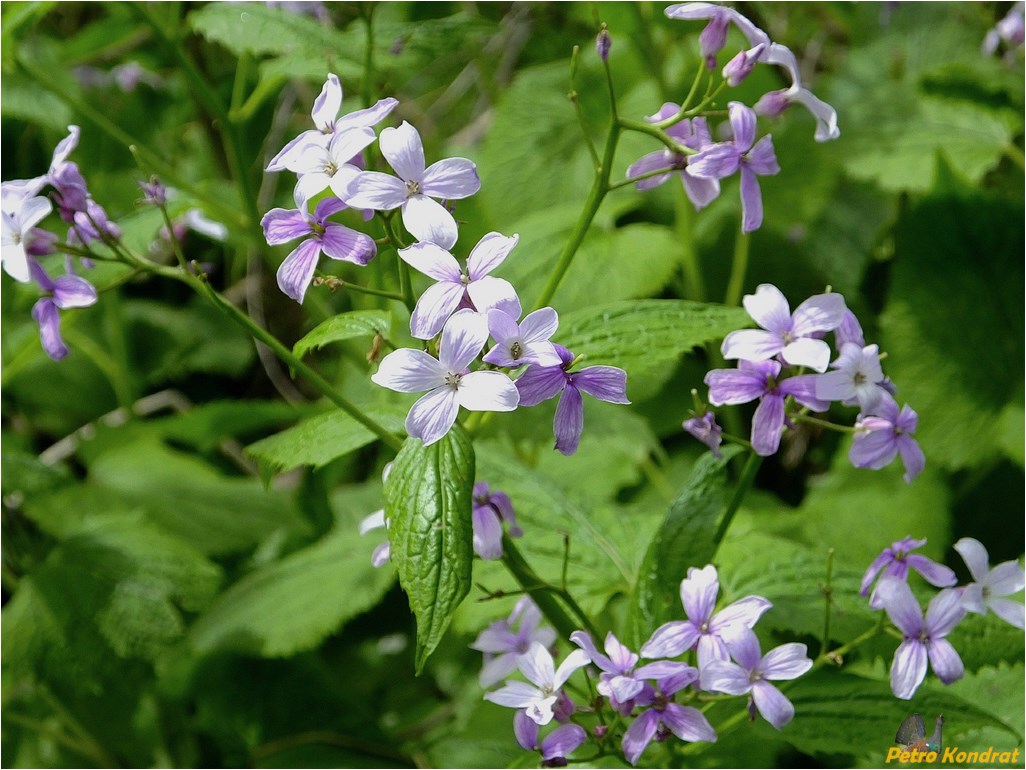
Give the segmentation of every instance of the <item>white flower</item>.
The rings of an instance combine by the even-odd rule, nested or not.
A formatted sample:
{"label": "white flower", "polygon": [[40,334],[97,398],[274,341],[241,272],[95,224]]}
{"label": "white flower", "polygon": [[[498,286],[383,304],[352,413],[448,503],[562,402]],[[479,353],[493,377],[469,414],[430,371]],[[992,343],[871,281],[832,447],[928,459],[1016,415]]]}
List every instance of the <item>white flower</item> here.
{"label": "white flower", "polygon": [[41,196],[19,198],[15,195],[4,195],[3,199],[2,218],[2,234],[0,238],[2,249],[0,253],[3,269],[17,281],[25,283],[30,280],[29,264],[24,244],[26,238],[32,229],[52,211],[52,203],[48,198]]}
{"label": "white flower", "polygon": [[963,558],[975,582],[969,584],[962,590],[961,599],[962,605],[967,611],[985,615],[988,608],[1008,623],[1022,629],[1026,626],[1026,609],[1023,604],[1002,598],[1022,590],[1026,581],[1023,568],[1015,561],[1006,561],[989,570],[989,556],[985,547],[978,541],[972,538],[962,538],[953,545]]}
{"label": "white flower", "polygon": [[553,708],[560,690],[572,673],[591,662],[585,650],[578,649],[571,653],[556,670],[551,653],[541,644],[534,641],[528,651],[517,659],[519,670],[534,684],[512,681],[493,693],[487,693],[483,698],[499,705],[526,710],[526,715],[539,725],[549,724],[553,717]]}

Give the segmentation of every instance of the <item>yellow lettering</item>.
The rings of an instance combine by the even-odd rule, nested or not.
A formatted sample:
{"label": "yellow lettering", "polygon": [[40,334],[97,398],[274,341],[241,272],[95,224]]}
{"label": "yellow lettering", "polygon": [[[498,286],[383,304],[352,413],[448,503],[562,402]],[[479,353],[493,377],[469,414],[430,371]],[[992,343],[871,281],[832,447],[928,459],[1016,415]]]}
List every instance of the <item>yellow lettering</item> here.
{"label": "yellow lettering", "polygon": [[966,763],[967,752],[961,751],[955,755],[955,759],[958,764],[961,765],[967,764]]}
{"label": "yellow lettering", "polygon": [[929,764],[934,764],[937,760],[937,752],[929,751],[924,754],[922,761],[923,761]]}
{"label": "yellow lettering", "polygon": [[1012,753],[1012,757],[1009,763],[1016,764],[1019,762],[1019,748],[1015,748]]}
{"label": "yellow lettering", "polygon": [[944,748],[944,750],[941,762],[945,763],[953,763],[955,760],[955,747],[949,747]]}
{"label": "yellow lettering", "polygon": [[889,763],[893,760],[898,758],[901,753],[901,747],[894,746],[889,748],[885,761],[885,763]]}
{"label": "yellow lettering", "polygon": [[978,762],[985,764],[995,761],[995,752],[993,746],[992,746],[982,752],[979,752]]}
{"label": "yellow lettering", "polygon": [[976,751],[965,753],[966,759],[963,761],[966,763],[974,763],[979,761],[979,756],[980,752]]}

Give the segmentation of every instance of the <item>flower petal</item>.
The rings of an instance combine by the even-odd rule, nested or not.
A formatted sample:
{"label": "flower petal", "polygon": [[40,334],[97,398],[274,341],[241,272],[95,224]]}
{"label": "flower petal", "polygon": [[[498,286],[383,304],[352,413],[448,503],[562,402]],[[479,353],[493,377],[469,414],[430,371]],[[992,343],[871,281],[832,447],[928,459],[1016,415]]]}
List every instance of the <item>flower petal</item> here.
{"label": "flower petal", "polygon": [[932,639],[928,645],[928,655],[931,667],[939,679],[945,684],[949,684],[961,678],[964,674],[964,665],[956,650],[946,639]]}
{"label": "flower petal", "polygon": [[558,328],[558,315],[555,310],[550,307],[545,307],[534,311],[526,316],[520,324],[520,332],[525,342],[529,343],[549,340]]}
{"label": "flower petal", "polygon": [[654,709],[649,709],[638,716],[628,728],[624,734],[622,741],[622,749],[626,758],[630,764],[636,766],[639,758],[654,737],[660,722],[660,713]]}
{"label": "flower petal", "polygon": [[405,183],[393,176],[379,172],[365,171],[356,175],[348,184],[344,195],[340,196],[349,207],[384,211],[398,208],[407,200],[407,189]]}
{"label": "flower petal", "polygon": [[981,582],[987,578],[989,571],[989,554],[981,542],[973,538],[963,537],[952,546],[962,557],[974,581]]}
{"label": "flower petal", "polygon": [[688,569],[687,577],[680,583],[680,594],[683,607],[688,620],[697,625],[706,624],[712,616],[719,590],[718,575],[716,568],[712,564],[700,569],[692,567]]}
{"label": "flower petal", "polygon": [[638,181],[634,184],[638,190],[645,190],[652,189],[666,182],[672,176],[673,154],[666,150],[661,150],[643,156],[627,168],[626,178],[633,178],[662,169],[668,169],[664,173]]}
{"label": "flower petal", "polygon": [[953,586],[958,582],[953,570],[930,559],[920,554],[910,554],[905,557],[906,563],[922,575],[927,582],[936,587],[948,587]]}
{"label": "flower petal", "polygon": [[752,448],[759,456],[769,456],[774,454],[779,447],[781,433],[784,423],[785,399],[782,395],[766,394],[762,399],[753,416],[751,435]]}
{"label": "flower petal", "polygon": [[754,143],[757,117],[754,111],[742,103],[737,101],[728,102],[729,121],[733,132],[733,141],[735,145],[741,152],[745,152],[751,148]]}
{"label": "flower petal", "polygon": [[504,236],[497,232],[490,232],[483,237],[472,250],[467,261],[468,275],[473,282],[489,274],[504,261],[519,240],[519,235]]}
{"label": "flower petal", "polygon": [[759,229],[763,220],[763,207],[760,186],[756,172],[747,164],[742,164],[740,171],[740,188],[742,207],[742,232],[749,233]]}
{"label": "flower petal", "polygon": [[631,404],[626,395],[626,372],[618,367],[606,366],[592,366],[570,374],[571,382],[582,391],[601,401],[619,404]]}
{"label": "flower petal", "polygon": [[892,691],[895,696],[901,699],[908,700],[913,696],[925,677],[927,666],[927,647],[916,639],[907,639],[900,644],[895,653],[890,672],[890,678]]}
{"label": "flower petal", "polygon": [[762,660],[759,668],[764,678],[771,680],[789,680],[797,678],[808,671],[814,663],[808,656],[806,644],[797,643],[788,643],[770,650]]}
{"label": "flower petal", "polygon": [[737,695],[748,693],[751,689],[752,684],[746,671],[736,664],[725,660],[711,660],[701,667],[700,684],[702,690]]}
{"label": "flower petal", "polygon": [[432,242],[419,242],[398,251],[399,256],[412,267],[422,273],[438,281],[448,281],[462,285],[461,281],[462,275],[459,264],[449,251]]}
{"label": "flower petal", "polygon": [[677,621],[671,621],[660,626],[645,643],[640,650],[642,657],[649,659],[676,657],[685,651],[693,648],[698,641],[700,635],[697,625],[691,622]]}
{"label": "flower petal", "polygon": [[458,231],[455,219],[447,209],[437,202],[423,194],[409,196],[401,207],[403,225],[418,241],[428,241],[436,244],[445,249],[451,249],[458,239]]}
{"label": "flower petal", "polygon": [[771,284],[760,284],[754,294],[744,296],[742,302],[744,308],[756,323],[763,328],[781,335],[792,330],[792,319],[788,301],[781,291],[775,286]]}
{"label": "flower petal", "polygon": [[576,452],[583,432],[584,412],[582,396],[576,387],[568,383],[556,408],[554,419],[555,448],[563,454],[568,456]]}
{"label": "flower petal", "polygon": [[794,366],[805,366],[816,372],[825,372],[829,365],[831,352],[829,346],[825,341],[808,337],[802,337],[783,347],[781,351],[781,358],[786,362]]}
{"label": "flower petal", "polygon": [[520,746],[526,750],[534,750],[538,748],[538,742],[539,726],[533,720],[528,717],[524,711],[518,710],[514,717],[514,732],[516,739]]}
{"label": "flower petal", "polygon": [[447,385],[442,385],[423,396],[412,406],[405,422],[405,426],[409,436],[422,439],[425,446],[435,443],[447,434],[455,422],[458,415],[459,407],[456,398],[456,391]]}
{"label": "flower petal", "polygon": [[338,118],[335,122],[335,131],[340,131],[354,127],[369,127],[374,126],[390,114],[399,103],[394,97],[387,97],[380,100],[368,108],[356,110]]}
{"label": "flower petal", "polygon": [[574,724],[564,724],[552,731],[541,743],[541,750],[542,758],[547,761],[561,757],[566,757],[587,740],[587,733],[581,726]]}
{"label": "flower petal", "polygon": [[752,688],[751,694],[756,707],[761,715],[775,728],[780,729],[794,718],[794,708],[792,703],[774,686],[765,681],[757,681]]}
{"label": "flower petal", "polygon": [[426,169],[421,180],[421,191],[430,197],[451,200],[469,197],[480,190],[481,182],[473,162],[466,158],[458,157],[438,161]]}
{"label": "flower petal", "polygon": [[705,716],[697,709],[671,702],[667,704],[662,716],[662,724],[681,740],[691,742],[716,742],[717,735]]}
{"label": "flower petal", "polygon": [[741,160],[741,156],[737,148],[730,143],[711,144],[696,154],[689,157],[687,164],[688,173],[695,178],[706,179],[721,179],[731,175],[738,170]]}
{"label": "flower petal", "polygon": [[[721,348],[723,359],[730,360],[742,359],[752,361],[761,361],[770,359],[782,350],[784,346],[783,340],[777,332],[751,329],[746,329],[731,332],[724,338]],[[827,348],[827,358],[829,361],[829,348]]]}
{"label": "flower petal", "polygon": [[371,376],[371,380],[376,384],[398,392],[415,393],[435,389],[444,383],[446,371],[440,362],[421,349],[401,348],[388,354],[382,360],[376,373]]}
{"label": "flower petal", "polygon": [[930,636],[936,638],[945,636],[961,621],[965,614],[965,610],[960,599],[960,592],[955,589],[946,589],[941,591],[930,601],[926,613],[924,625]]}
{"label": "flower petal", "polygon": [[65,309],[88,307],[96,303],[98,298],[97,290],[93,285],[83,278],[71,273],[58,277],[54,283],[53,294],[53,302],[58,308]]}
{"label": "flower petal", "polygon": [[505,374],[495,371],[479,371],[463,375],[458,388],[458,400],[461,406],[471,411],[491,411],[502,412],[515,410],[519,403],[519,392],[514,384]]}
{"label": "flower petal", "polygon": [[905,471],[903,478],[906,483],[911,483],[911,481],[921,473],[925,466],[925,456],[919,444],[906,433],[898,437],[897,442],[898,449],[901,456]]}
{"label": "flower petal", "polygon": [[469,310],[461,310],[451,316],[444,327],[439,348],[439,362],[449,372],[462,372],[480,353],[488,337],[487,321],[484,316]]}
{"label": "flower petal", "polygon": [[335,224],[329,224],[320,239],[323,253],[330,258],[350,262],[362,266],[368,264],[376,254],[376,245],[374,240],[365,234],[344,226]]}
{"label": "flower petal", "polygon": [[382,130],[379,139],[379,147],[382,154],[399,177],[406,181],[420,181],[425,171],[425,162],[422,142],[418,131],[405,120],[398,128],[386,128]]}
{"label": "flower petal", "polygon": [[918,637],[923,629],[923,617],[921,609],[908,586],[903,580],[889,577],[885,575],[877,585],[875,593],[893,623],[908,637]]}
{"label": "flower petal", "polygon": [[1000,598],[991,598],[988,603],[989,608],[1004,621],[1018,628],[1023,629],[1026,625],[1026,608],[1023,604],[1006,599]]}
{"label": "flower petal", "polygon": [[510,681],[505,686],[494,692],[484,694],[484,699],[499,705],[515,708],[526,708],[536,703],[542,696],[541,692],[535,687],[523,682],[515,681]]}
{"label": "flower petal", "polygon": [[475,307],[479,312],[486,313],[493,309],[498,309],[510,316],[519,317],[522,311],[520,301],[513,286],[507,280],[491,276],[485,276],[473,281],[467,286],[467,291]]}
{"label": "flower petal", "polygon": [[520,406],[527,407],[533,406],[552,398],[561,393],[566,385],[566,375],[560,366],[545,367],[537,366],[531,366],[514,382],[520,394]]}
{"label": "flower petal", "polygon": [[472,542],[474,551],[482,560],[495,560],[501,558],[503,553],[502,540],[503,530],[501,522],[489,506],[475,506],[472,512]]}
{"label": "flower petal", "polygon": [[276,275],[278,285],[282,292],[296,301],[302,304],[306,292],[313,278],[320,253],[320,245],[315,239],[311,238],[302,242],[288,255],[279,268]]}
{"label": "flower petal", "polygon": [[38,322],[41,344],[44,350],[51,359],[57,361],[62,359],[68,355],[69,351],[60,334],[60,321],[59,312],[56,306],[50,298],[44,297],[37,301],[32,309],[32,317]]}
{"label": "flower petal", "polygon": [[311,115],[316,126],[323,132],[327,133],[333,131],[335,119],[341,107],[343,96],[343,90],[337,75],[329,73],[320,93],[314,102]]}
{"label": "flower petal", "polygon": [[1023,569],[1017,561],[1007,561],[998,565],[986,576],[985,581],[989,588],[990,596],[1006,596],[1017,592],[1023,589],[1026,576]]}
{"label": "flower petal", "polygon": [[459,283],[439,282],[427,288],[418,300],[410,319],[411,335],[419,339],[432,339],[442,330],[446,322],[458,307],[464,294],[464,287]]}

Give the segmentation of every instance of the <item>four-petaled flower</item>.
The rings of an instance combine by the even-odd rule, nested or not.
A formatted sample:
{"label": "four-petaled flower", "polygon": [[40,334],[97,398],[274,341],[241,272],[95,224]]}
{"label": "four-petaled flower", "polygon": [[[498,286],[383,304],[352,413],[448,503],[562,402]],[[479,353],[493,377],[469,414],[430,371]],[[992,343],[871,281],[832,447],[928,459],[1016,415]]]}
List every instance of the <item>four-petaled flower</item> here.
{"label": "four-petaled flower", "polygon": [[884,377],[879,360],[879,350],[877,345],[873,344],[861,348],[854,343],[844,343],[839,356],[831,365],[835,369],[816,378],[815,392],[817,397],[824,400],[857,403],[864,414],[873,414],[887,393],[882,386]]}
{"label": "four-petaled flower", "polygon": [[1026,581],[1023,568],[1015,561],[1006,561],[990,570],[987,549],[976,539],[965,537],[955,543],[954,548],[962,557],[974,581],[961,589],[962,606],[969,612],[986,614],[988,608],[1005,621],[1021,629],[1026,628],[1026,609],[1023,604],[1002,598],[1022,590]]}
{"label": "four-petaled flower", "polygon": [[288,296],[301,304],[312,280],[321,252],[333,259],[345,261],[364,266],[376,255],[376,245],[370,236],[339,224],[328,222],[329,217],[346,208],[345,204],[336,198],[326,197],[318,203],[312,216],[307,212],[307,200],[297,195],[296,200],[297,209],[289,210],[276,208],[266,213],[261,222],[268,244],[277,245],[303,237],[307,237],[285,259],[277,271],[278,286]]}
{"label": "four-petaled flower", "polygon": [[807,672],[814,663],[808,656],[806,644],[790,643],[779,646],[762,656],[758,639],[752,630],[744,628],[727,638],[727,646],[736,664],[723,660],[712,661],[701,669],[701,686],[703,690],[738,695],[749,694],[754,707],[771,724],[778,730],[791,721],[794,715],[794,705],[769,681],[792,680]]}
{"label": "four-petaled flower", "polygon": [[481,632],[470,647],[483,653],[485,660],[479,676],[479,683],[484,688],[493,686],[516,669],[519,656],[528,652],[534,642],[548,649],[556,640],[556,631],[550,627],[541,625],[542,618],[540,610],[529,596],[522,596],[508,618],[494,622]]}
{"label": "four-petaled flower", "polygon": [[671,700],[674,694],[696,680],[699,671],[687,665],[683,671],[658,681],[659,692],[648,686],[639,698],[637,706],[650,706],[638,715],[624,734],[621,745],[626,759],[634,766],[652,740],[663,741],[671,734],[686,742],[716,742],[717,735],[703,713],[697,709],[679,704]]}
{"label": "four-petaled flower", "polygon": [[[906,537],[886,547],[871,564],[865,573],[861,582],[860,593],[863,597],[869,595],[869,589],[882,570],[881,580],[889,577],[907,582],[909,567],[920,573],[927,582],[937,587],[953,587],[957,581],[955,574],[951,569],[934,561],[923,555],[910,553],[928,543],[926,539],[915,539],[911,537]],[[879,609],[883,606],[879,597],[879,584],[870,598],[870,606],[874,609]]]}
{"label": "four-petaled flower", "polygon": [[443,329],[438,360],[422,350],[404,348],[393,351],[382,360],[378,370],[371,378],[376,384],[400,392],[411,393],[429,391],[412,406],[405,422],[407,433],[429,445],[441,439],[452,427],[456,420],[460,406],[473,411],[513,411],[519,403],[518,389],[505,374],[497,371],[469,371],[467,367],[480,354],[488,335],[484,320],[474,311],[464,310],[453,315]]}
{"label": "four-petaled flower", "polygon": [[888,616],[903,634],[904,639],[895,652],[890,674],[892,691],[897,698],[908,700],[913,696],[925,677],[928,659],[933,671],[943,683],[948,684],[961,678],[964,672],[964,665],[956,650],[945,638],[964,616],[966,611],[962,604],[960,591],[953,589],[942,590],[929,603],[925,617],[911,590],[904,581],[891,577],[883,577],[877,588],[877,593]]}
{"label": "four-petaled flower", "polygon": [[290,153],[286,167],[298,175],[294,196],[308,201],[329,187],[334,196],[343,199],[350,183],[361,173],[359,167],[352,162],[376,138],[372,129],[359,127],[332,134],[327,143],[308,140],[297,146]]}
{"label": "four-petaled flower", "polygon": [[526,750],[537,750],[542,754],[542,767],[566,767],[566,757],[581,745],[587,738],[587,732],[580,726],[572,723],[559,726],[543,739],[539,745],[539,725],[523,710],[519,710],[514,717],[514,731],[517,742]]}
{"label": "four-petaled flower", "polygon": [[817,142],[826,142],[837,138],[841,135],[837,123],[837,115],[836,110],[803,87],[796,58],[788,47],[773,42],[762,60],[767,63],[783,66],[788,71],[793,84],[785,89],[768,92],[757,101],[753,108],[756,113],[768,117],[774,117],[780,114],[793,103],[799,103],[806,107],[816,120],[816,127],[814,137]]}
{"label": "four-petaled flower", "polygon": [[572,673],[589,663],[587,653],[579,649],[570,653],[557,669],[550,653],[541,643],[533,642],[528,651],[517,659],[518,668],[532,684],[509,680],[505,686],[493,692],[485,694],[484,698],[499,705],[526,710],[526,715],[539,725],[545,725],[554,718],[553,707],[556,703],[559,692]]}
{"label": "four-petaled flower", "polygon": [[730,102],[728,106],[729,119],[733,132],[733,140],[726,142],[709,145],[687,160],[690,175],[700,178],[722,179],[740,170],[742,211],[742,231],[747,233],[760,228],[763,218],[763,209],[758,175],[776,175],[780,169],[776,159],[771,136],[767,135],[755,143],[756,115],[752,109],[739,102]]}
{"label": "four-petaled flower", "polygon": [[890,464],[899,453],[906,470],[903,477],[908,484],[925,468],[925,456],[913,436],[917,426],[918,416],[907,404],[899,410],[895,400],[885,391],[878,406],[873,414],[860,416],[855,425],[855,432],[849,454],[849,459],[856,468],[880,469]]}
{"label": "four-petaled flower", "polygon": [[350,206],[378,210],[400,209],[404,226],[419,241],[430,241],[448,250],[455,244],[458,236],[456,221],[446,208],[432,199],[454,200],[469,197],[481,188],[475,164],[466,158],[452,158],[439,161],[426,168],[421,136],[414,127],[405,121],[397,128],[386,128],[380,133],[379,146],[381,152],[399,178],[373,171],[362,172],[353,179],[344,198]]}
{"label": "four-petaled flower", "polygon": [[567,371],[575,360],[572,353],[562,346],[554,344],[556,351],[561,361],[561,365],[549,367],[532,366],[515,382],[520,395],[520,404],[526,407],[533,406],[556,396],[560,396],[554,419],[555,448],[565,455],[571,455],[577,450],[583,430],[584,414],[582,391],[600,400],[620,404],[629,404],[626,394],[626,372],[616,367],[608,366],[591,366],[576,372]]}
{"label": "four-petaled flower", "polygon": [[53,280],[35,259],[29,259],[29,267],[32,278],[45,294],[32,307],[32,315],[38,324],[42,347],[52,360],[62,360],[69,352],[60,334],[60,325],[59,310],[64,309],[89,307],[97,302],[97,290],[86,280],[70,272]]}
{"label": "four-petaled flower", "polygon": [[753,24],[750,20],[731,8],[706,2],[691,2],[669,6],[665,10],[665,16],[674,19],[690,20],[709,19],[708,23],[699,36],[701,54],[710,70],[715,67],[715,56],[725,45],[729,23],[733,23],[747,39],[752,48],[762,45],[767,46],[771,43],[768,35]]}
{"label": "four-petaled flower", "polygon": [[680,593],[687,620],[668,622],[659,627],[641,650],[641,656],[648,658],[672,658],[697,646],[699,668],[703,669],[712,660],[728,660],[730,654],[723,638],[740,626],[751,628],[772,604],[765,598],[752,595],[736,601],[714,614],[715,605],[719,589],[717,570],[712,564],[701,569],[689,568],[687,577],[681,582]]}
{"label": "four-petaled flower", "polygon": [[501,367],[516,368],[526,364],[535,364],[541,366],[556,366],[561,364],[561,360],[549,338],[554,334],[558,327],[558,315],[551,307],[545,307],[528,314],[520,323],[503,309],[492,309],[488,311],[488,324],[490,333],[497,343],[483,358],[484,361]]}

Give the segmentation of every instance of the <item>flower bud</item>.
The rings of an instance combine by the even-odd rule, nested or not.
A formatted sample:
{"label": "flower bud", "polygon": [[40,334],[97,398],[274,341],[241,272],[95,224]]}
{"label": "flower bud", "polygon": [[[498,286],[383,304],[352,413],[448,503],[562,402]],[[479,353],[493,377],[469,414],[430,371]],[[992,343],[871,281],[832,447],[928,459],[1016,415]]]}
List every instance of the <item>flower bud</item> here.
{"label": "flower bud", "polygon": [[748,51],[741,51],[724,66],[722,73],[723,77],[731,87],[737,86],[750,74],[761,57],[766,45],[761,43]]}
{"label": "flower bud", "polygon": [[611,37],[604,22],[596,39],[596,50],[600,58],[603,62],[607,63],[611,46]]}

